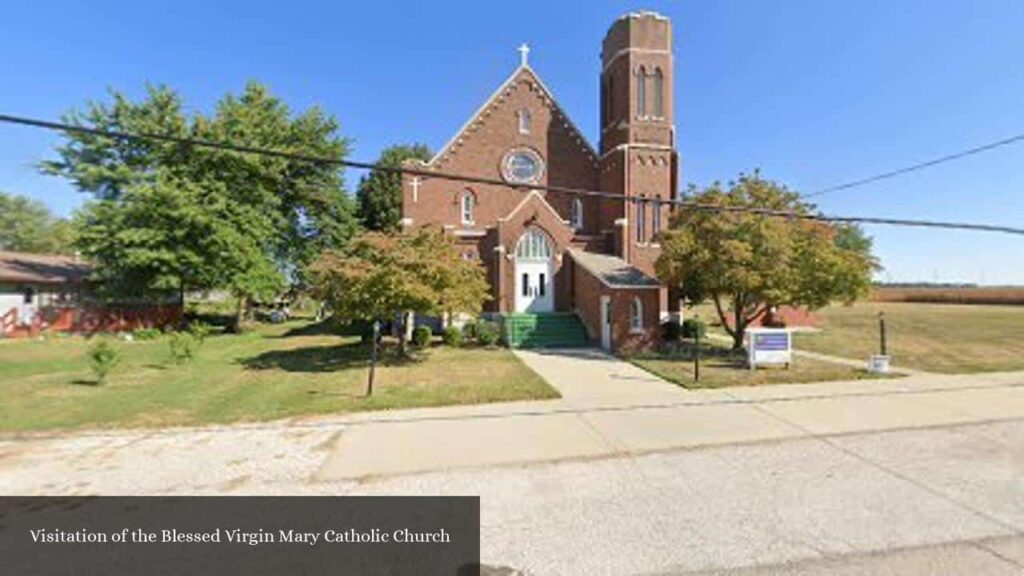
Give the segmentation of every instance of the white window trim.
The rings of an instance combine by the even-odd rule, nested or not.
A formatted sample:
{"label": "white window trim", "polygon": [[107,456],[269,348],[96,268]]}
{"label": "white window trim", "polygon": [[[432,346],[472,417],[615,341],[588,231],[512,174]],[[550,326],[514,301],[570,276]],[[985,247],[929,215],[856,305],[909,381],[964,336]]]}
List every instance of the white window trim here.
{"label": "white window trim", "polygon": [[584,226],[584,207],[581,199],[577,197],[572,200],[570,215],[570,222],[573,230],[578,232],[583,230]]}
{"label": "white window trim", "polygon": [[645,332],[643,303],[639,297],[634,297],[630,305],[630,334],[642,334]]}
{"label": "white window trim", "polygon": [[[502,177],[508,182],[515,184],[535,184],[541,181],[544,175],[545,169],[545,165],[542,157],[535,150],[525,147],[519,147],[508,151],[503,158],[501,164]],[[512,177],[511,168],[512,159],[519,154],[529,156],[536,164],[538,168],[537,172],[532,179],[522,180]]]}
{"label": "white window trim", "polygon": [[518,133],[524,135],[529,135],[530,133],[532,117],[529,111],[525,109],[522,109],[517,112]]}
{"label": "white window trim", "polygon": [[[476,208],[475,199],[472,193],[468,191],[464,191],[460,198],[460,220],[463,225],[474,225],[474,213]],[[467,216],[467,200],[469,204],[468,207],[468,219]]]}

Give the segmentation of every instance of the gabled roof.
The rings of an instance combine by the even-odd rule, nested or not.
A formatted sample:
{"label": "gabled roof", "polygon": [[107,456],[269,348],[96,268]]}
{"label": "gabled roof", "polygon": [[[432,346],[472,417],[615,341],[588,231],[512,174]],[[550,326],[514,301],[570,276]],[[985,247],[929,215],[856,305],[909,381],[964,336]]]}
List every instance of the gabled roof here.
{"label": "gabled roof", "polygon": [[578,143],[595,165],[598,163],[598,156],[595,149],[560,106],[552,93],[542,81],[535,71],[527,64],[521,64],[477,110],[471,115],[467,121],[455,134],[425,165],[429,167],[435,167],[439,165],[460,145],[464,136],[471,132],[481,123],[489,110],[500,103],[516,81],[522,75],[527,75],[535,84],[539,91],[543,101],[552,111],[555,117],[562,120],[566,128],[575,136]]}
{"label": "gabled roof", "polygon": [[658,288],[660,284],[642,271],[616,256],[587,252],[576,248],[568,250],[574,260],[604,284],[612,288]]}
{"label": "gabled roof", "polygon": [[84,281],[91,270],[90,266],[81,262],[72,256],[44,254],[37,254],[0,251],[0,281],[48,284],[77,283]]}

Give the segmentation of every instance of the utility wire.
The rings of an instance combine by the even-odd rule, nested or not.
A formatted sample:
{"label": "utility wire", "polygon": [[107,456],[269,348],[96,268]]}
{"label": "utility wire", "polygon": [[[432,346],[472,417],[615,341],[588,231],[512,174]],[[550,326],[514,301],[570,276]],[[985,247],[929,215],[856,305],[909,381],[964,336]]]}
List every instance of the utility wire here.
{"label": "utility wire", "polygon": [[676,198],[670,199],[630,197],[606,192],[569,187],[506,182],[498,179],[448,173],[416,168],[385,166],[371,163],[316,156],[236,144],[152,133],[134,133],[106,130],[71,124],[0,114],[0,122],[33,127],[63,132],[85,134],[120,140],[158,141],[242,153],[246,153],[291,160],[408,175],[470,183],[490,185],[523,190],[541,190],[578,196],[604,198],[619,201],[678,206],[685,209],[732,213],[744,213],[788,219],[843,223],[857,223],[967,230],[1004,233],[1024,236],[1024,228],[971,223],[856,216],[837,216],[771,209],[703,203]]}
{"label": "utility wire", "polygon": [[958,152],[902,168],[814,191],[803,195],[803,198],[812,198],[838,191],[854,188],[878,181],[913,172],[987,151],[1024,140],[1024,133],[1015,136]]}

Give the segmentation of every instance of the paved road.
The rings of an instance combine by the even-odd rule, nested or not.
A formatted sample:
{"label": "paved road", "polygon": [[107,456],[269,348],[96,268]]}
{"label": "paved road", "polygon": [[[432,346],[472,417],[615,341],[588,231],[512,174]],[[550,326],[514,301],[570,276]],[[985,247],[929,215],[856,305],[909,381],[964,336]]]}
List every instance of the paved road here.
{"label": "paved road", "polygon": [[1024,376],[1011,374],[964,377],[912,377],[900,380],[686,392],[605,357],[538,355],[527,360],[564,390],[560,401],[363,414],[339,418],[215,428],[117,432],[0,440],[0,494],[466,494],[482,496],[484,560],[538,574],[675,574],[679,573],[800,574],[1024,574]]}

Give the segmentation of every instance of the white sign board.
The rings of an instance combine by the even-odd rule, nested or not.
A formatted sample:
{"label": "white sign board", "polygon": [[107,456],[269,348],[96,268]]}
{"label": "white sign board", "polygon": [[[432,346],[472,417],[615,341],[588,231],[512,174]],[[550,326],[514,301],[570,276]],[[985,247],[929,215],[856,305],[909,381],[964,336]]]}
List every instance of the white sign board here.
{"label": "white sign board", "polygon": [[753,369],[760,365],[790,365],[792,361],[792,334],[788,329],[766,328],[752,328],[747,331],[748,366]]}

